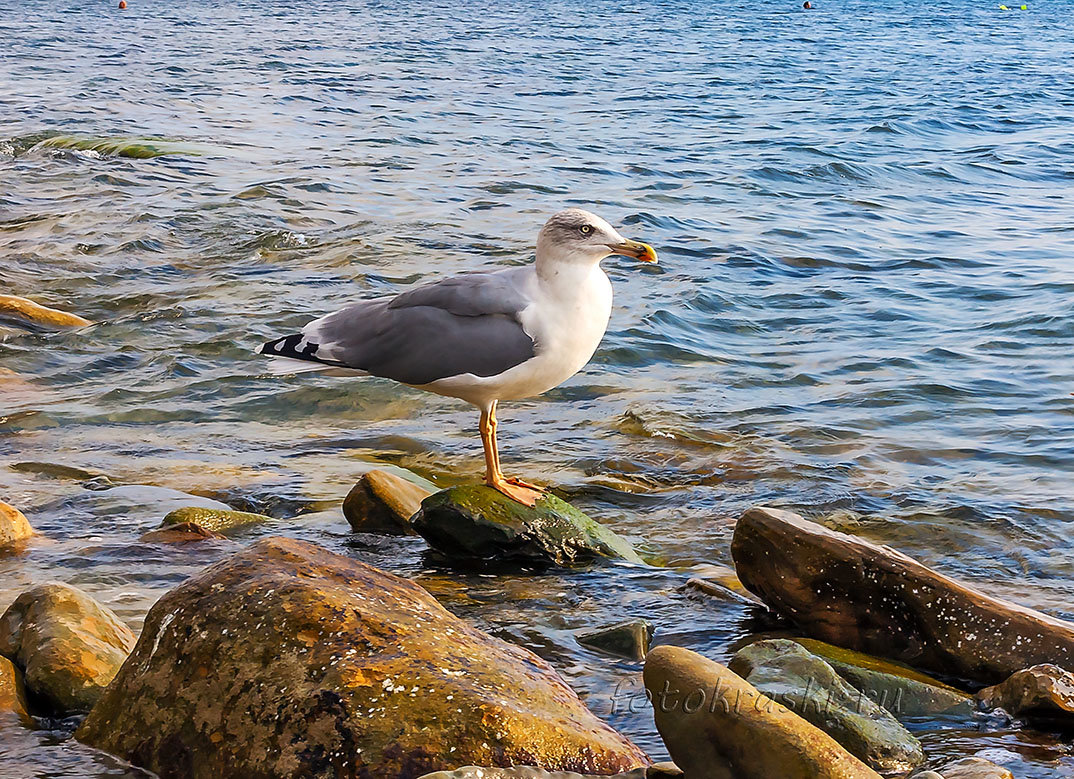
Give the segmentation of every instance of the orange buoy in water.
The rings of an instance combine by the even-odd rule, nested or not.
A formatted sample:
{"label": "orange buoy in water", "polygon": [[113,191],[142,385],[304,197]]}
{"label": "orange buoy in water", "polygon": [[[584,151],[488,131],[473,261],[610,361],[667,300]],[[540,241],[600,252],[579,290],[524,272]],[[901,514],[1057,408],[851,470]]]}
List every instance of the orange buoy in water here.
{"label": "orange buoy in water", "polygon": [[119,5],[118,4],[119,9],[126,9],[127,5],[126,0],[120,0]]}

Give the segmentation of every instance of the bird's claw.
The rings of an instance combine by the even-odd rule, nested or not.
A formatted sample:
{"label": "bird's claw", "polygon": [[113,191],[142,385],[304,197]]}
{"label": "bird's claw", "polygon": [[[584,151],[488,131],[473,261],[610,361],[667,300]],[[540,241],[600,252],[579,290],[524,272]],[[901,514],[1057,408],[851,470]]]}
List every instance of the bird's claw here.
{"label": "bird's claw", "polygon": [[505,478],[506,482],[513,485],[535,491],[542,494],[546,492],[546,488],[525,481],[517,478]]}
{"label": "bird's claw", "polygon": [[544,493],[542,489],[511,479],[502,479],[488,485],[515,501],[529,507],[534,507]]}

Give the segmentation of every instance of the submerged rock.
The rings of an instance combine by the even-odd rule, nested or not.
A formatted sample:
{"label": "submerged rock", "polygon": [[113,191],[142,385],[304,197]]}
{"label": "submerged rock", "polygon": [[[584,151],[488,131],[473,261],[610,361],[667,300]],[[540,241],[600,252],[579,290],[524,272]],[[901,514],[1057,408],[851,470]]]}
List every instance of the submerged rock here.
{"label": "submerged rock", "polygon": [[652,635],[652,624],[645,620],[638,619],[624,622],[614,625],[575,633],[575,637],[579,644],[617,656],[635,660],[643,660],[648,651]]}
{"label": "submerged rock", "polygon": [[0,618],[0,653],[13,660],[23,670],[27,687],[58,713],[87,712],[116,674],[135,642],[134,634],[107,608],[79,589],[63,583],[45,583],[22,593]]}
{"label": "submerged rock", "polygon": [[139,541],[145,543],[172,544],[180,544],[213,539],[226,539],[226,536],[212,530],[207,529],[193,522],[188,521],[166,526],[141,535]]}
{"label": "submerged rock", "polygon": [[622,559],[637,563],[642,562],[628,542],[559,498],[547,493],[538,500],[535,507],[527,507],[484,485],[466,485],[444,490],[425,499],[412,524],[433,548],[452,558],[483,560],[511,560],[539,564],[569,565],[604,558]]}
{"label": "submerged rock", "polygon": [[937,771],[945,779],[1014,779],[1013,775],[1009,770],[983,758],[969,757],[946,764]]}
{"label": "submerged rock", "polygon": [[764,605],[762,601],[746,589],[739,579],[734,570],[727,566],[714,564],[695,566],[692,570],[696,575],[691,577],[683,586],[683,590],[688,593],[693,593],[747,605]]}
{"label": "submerged rock", "polygon": [[879,775],[821,730],[763,694],[726,667],[683,648],[659,645],[648,653],[644,671],[645,686],[652,697],[656,725],[675,763],[692,779],[879,779]]}
{"label": "submerged rock", "polygon": [[485,634],[450,614],[417,584],[305,542],[270,537],[209,568],[165,595],[150,610],[139,643],[112,685],[76,734],[79,740],[121,756],[164,777],[412,777],[465,764],[499,766],[534,763],[549,769],[610,774],[649,762],[638,748],[594,716],[546,662],[527,651]]}
{"label": "submerged rock", "polygon": [[74,328],[92,325],[91,321],[70,313],[44,306],[26,298],[10,295],[0,295],[0,317],[12,318],[36,325],[54,328]]}
{"label": "submerged rock", "polygon": [[38,143],[34,148],[54,148],[96,152],[103,155],[145,159],[169,155],[198,156],[207,152],[204,147],[195,144],[158,139],[130,137],[106,138],[71,135],[61,135],[48,138]]}
{"label": "submerged rock", "polygon": [[740,518],[733,535],[732,554],[742,582],[777,611],[791,619],[813,637],[842,647],[893,658],[933,672],[995,684],[1018,670],[1046,661],[1074,667],[1074,624],[985,595],[971,587],[947,577],[894,550],[830,530],[790,512],[766,508],[751,508]]}
{"label": "submerged rock", "polygon": [[18,719],[24,722],[29,721],[29,715],[27,710],[24,685],[21,672],[10,660],[0,655],[0,726],[4,720],[4,715],[14,715]]}
{"label": "submerged rock", "polygon": [[[507,768],[492,768],[467,766],[451,771],[441,771],[425,775],[419,779],[598,779],[593,775],[585,775],[572,772],[551,772],[529,766],[518,766]],[[661,763],[635,769],[608,777],[602,775],[599,779],[679,779],[684,774],[671,763]]]}
{"label": "submerged rock", "polygon": [[1015,673],[999,685],[986,688],[978,692],[977,699],[985,710],[1000,708],[1010,714],[1051,719],[1074,719],[1074,673],[1052,664],[1041,664]]}
{"label": "submerged rock", "polygon": [[360,532],[400,535],[415,534],[409,520],[420,510],[422,501],[434,492],[386,470],[372,470],[362,476],[343,501],[343,512],[353,530]]}
{"label": "submerged rock", "polygon": [[17,509],[0,501],[0,549],[13,545],[28,538],[33,535],[33,530],[25,516]]}
{"label": "submerged rock", "polygon": [[762,693],[781,703],[831,736],[851,753],[879,772],[889,773],[906,772],[925,761],[920,743],[888,712],[846,682],[823,660],[813,655],[798,643],[783,639],[757,641],[737,652],[728,666]]}
{"label": "submerged rock", "polygon": [[897,662],[886,660],[812,639],[794,638],[793,640],[827,662],[842,677],[854,687],[865,694],[873,701],[898,717],[932,716],[942,714],[970,716],[974,710],[974,700],[970,695]]}
{"label": "submerged rock", "polygon": [[265,515],[226,509],[222,509],[188,506],[173,510],[165,516],[161,524],[161,529],[177,525],[193,524],[205,530],[218,534],[248,526],[273,521],[273,518]]}

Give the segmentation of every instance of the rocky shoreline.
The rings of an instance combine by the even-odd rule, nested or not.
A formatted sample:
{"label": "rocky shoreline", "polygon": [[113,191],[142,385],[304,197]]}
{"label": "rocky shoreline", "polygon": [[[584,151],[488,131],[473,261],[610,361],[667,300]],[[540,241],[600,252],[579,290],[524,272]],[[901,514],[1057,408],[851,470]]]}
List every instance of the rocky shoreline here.
{"label": "rocky shoreline", "polygon": [[[167,512],[159,528],[139,537],[147,545],[227,543],[236,551],[167,593],[152,607],[138,638],[89,594],[62,582],[42,583],[23,592],[0,616],[0,727],[31,727],[34,716],[85,716],[74,737],[164,777],[385,777],[443,779],[606,776],[705,779],[851,779],[882,776],[955,779],[1003,779],[1012,773],[982,758],[944,759],[925,748],[907,726],[924,715],[971,723],[979,716],[1018,718],[1030,727],[1066,732],[1074,722],[1074,624],[981,593],[895,551],[777,509],[751,508],[737,521],[731,546],[735,570],[715,568],[682,583],[687,594],[758,610],[781,630],[747,636],[727,664],[663,641],[644,618],[579,633],[576,640],[595,651],[644,663],[644,684],[653,719],[675,764],[655,764],[642,750],[591,712],[553,667],[533,653],[456,618],[418,584],[307,542],[272,535],[243,547],[227,537],[273,518],[208,502]],[[433,491],[430,484],[375,470],[355,484],[342,508],[354,531],[420,536],[445,563],[549,570],[611,562],[644,568],[648,565],[629,542],[553,495],[529,510],[482,486]],[[0,554],[17,555],[35,539],[28,519],[15,508],[0,503]]]}

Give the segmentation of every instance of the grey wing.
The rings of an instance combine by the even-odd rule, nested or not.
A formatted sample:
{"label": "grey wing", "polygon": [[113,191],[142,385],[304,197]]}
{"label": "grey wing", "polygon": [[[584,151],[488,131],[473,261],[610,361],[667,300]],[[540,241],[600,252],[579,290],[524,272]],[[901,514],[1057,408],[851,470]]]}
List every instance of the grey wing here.
{"label": "grey wing", "polygon": [[382,298],[356,303],[313,322],[303,329],[304,340],[312,347],[318,360],[335,363],[412,385],[426,384],[436,380],[467,373],[485,377],[499,374],[534,357],[535,344],[516,317],[529,302],[509,274],[473,274],[426,285],[393,298]]}

